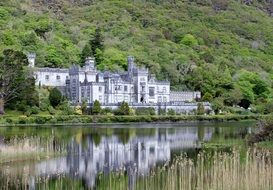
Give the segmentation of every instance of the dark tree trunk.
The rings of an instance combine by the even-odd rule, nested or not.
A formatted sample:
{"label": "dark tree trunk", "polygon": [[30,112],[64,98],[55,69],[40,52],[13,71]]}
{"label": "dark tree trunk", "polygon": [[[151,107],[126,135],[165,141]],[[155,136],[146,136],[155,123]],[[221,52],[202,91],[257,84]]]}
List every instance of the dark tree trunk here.
{"label": "dark tree trunk", "polygon": [[0,115],[4,115],[5,114],[4,109],[4,101],[1,97],[0,102]]}

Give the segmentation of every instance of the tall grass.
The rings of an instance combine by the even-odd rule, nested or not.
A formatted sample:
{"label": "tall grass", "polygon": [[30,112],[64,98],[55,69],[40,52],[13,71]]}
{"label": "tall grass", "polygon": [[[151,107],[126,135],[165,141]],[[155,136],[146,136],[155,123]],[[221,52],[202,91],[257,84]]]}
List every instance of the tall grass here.
{"label": "tall grass", "polygon": [[242,190],[246,189],[253,190],[273,189],[273,172],[272,155],[269,151],[263,150],[264,151],[248,150],[245,154],[244,160],[241,154],[240,156],[239,151],[236,150],[230,153],[215,152],[211,154],[201,153],[197,156],[197,160],[193,161],[185,156],[181,156],[175,159],[171,165],[167,167],[159,168],[153,171],[149,177],[144,177],[136,183],[136,189],[147,189],[151,190],[162,189],[170,190],[181,189],[189,190],[193,189],[202,190],[217,190],[222,189],[233,190]]}
{"label": "tall grass", "polygon": [[[249,149],[243,153],[237,150],[230,152],[202,152],[194,159],[189,158],[185,155],[178,156],[171,163],[167,163],[163,166],[154,168],[148,175],[139,173],[134,169],[124,172],[124,170],[113,172],[109,174],[101,173],[97,176],[94,186],[88,187],[85,182],[77,177],[77,174],[73,175],[65,176],[61,174],[57,174],[54,176],[37,176],[33,178],[36,189],[84,189],[109,190],[160,190],[220,190],[268,190],[273,189],[273,170],[272,153],[266,150]],[[18,187],[18,176],[9,176],[2,171],[0,175],[1,189],[10,189],[12,184],[19,189],[28,189],[30,180],[26,175],[21,175],[21,185]]]}
{"label": "tall grass", "polygon": [[121,189],[128,190],[126,189],[143,190],[156,190],[160,189],[167,190],[244,190],[266,190],[273,189],[273,171],[272,154],[268,151],[264,150],[260,151],[254,150],[249,150],[242,156],[237,149],[230,153],[225,153],[221,152],[207,153],[203,152],[198,155],[196,160],[190,159],[183,155],[176,158],[172,164],[157,168],[152,171],[149,176],[139,176],[135,181],[133,185],[131,184],[133,180],[125,179],[124,175],[119,174],[113,175],[102,175],[98,181],[97,189]]}
{"label": "tall grass", "polygon": [[14,136],[6,141],[5,143],[1,144],[0,145],[0,164],[2,164],[8,162],[20,161],[29,160],[38,160],[42,157],[44,158],[53,156],[54,155],[59,155],[64,154],[66,153],[66,149],[67,147],[65,142],[60,142],[55,139],[54,136],[43,138],[35,136],[21,137]]}

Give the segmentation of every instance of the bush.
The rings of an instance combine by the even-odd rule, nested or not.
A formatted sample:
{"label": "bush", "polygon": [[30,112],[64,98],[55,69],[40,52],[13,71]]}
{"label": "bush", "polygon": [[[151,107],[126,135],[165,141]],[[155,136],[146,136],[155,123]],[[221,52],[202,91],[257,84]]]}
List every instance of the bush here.
{"label": "bush", "polygon": [[48,111],[51,115],[55,115],[56,114],[56,110],[51,106],[48,107]]}
{"label": "bush", "polygon": [[29,109],[25,112],[23,113],[28,117],[32,115],[31,109]]}
{"label": "bush", "polygon": [[203,103],[198,103],[197,108],[197,112],[196,110],[197,115],[204,115],[205,111]]}
{"label": "bush", "polygon": [[81,106],[82,114],[88,114],[88,104],[86,100],[82,102]]}
{"label": "bush", "polygon": [[158,111],[158,115],[166,115],[166,109],[162,108],[159,108]]}
{"label": "bush", "polygon": [[75,106],[74,111],[74,113],[78,115],[82,115],[83,113],[82,114],[82,110],[81,106]]}
{"label": "bush", "polygon": [[38,124],[45,124],[47,121],[48,120],[44,117],[39,117],[41,116],[35,118],[35,123]]}
{"label": "bush", "polygon": [[206,101],[209,102],[213,100],[213,96],[208,92],[206,92],[202,98],[202,101]]}
{"label": "bush", "polygon": [[190,34],[187,34],[182,38],[181,43],[187,46],[192,46],[190,47],[197,45],[198,45],[198,41],[197,40],[194,36]]}
{"label": "bush", "polygon": [[273,102],[268,103],[266,104],[264,109],[264,113],[267,114],[273,113]]}
{"label": "bush", "polygon": [[176,114],[175,112],[176,111],[172,109],[168,109],[167,115],[171,115],[172,116]]}
{"label": "bush", "polygon": [[27,122],[27,117],[25,116],[20,116],[18,120],[18,123],[21,124],[26,124]]}
{"label": "bush", "polygon": [[41,102],[39,106],[40,110],[43,111],[47,111],[47,110],[50,105],[44,102]]}
{"label": "bush", "polygon": [[12,122],[13,124],[13,120],[10,118],[6,118],[6,122],[11,124]]}
{"label": "bush", "polygon": [[129,106],[127,102],[122,102],[118,109],[116,110],[115,111],[115,115],[130,115],[130,110]]}
{"label": "bush", "polygon": [[106,115],[112,114],[113,112],[113,110],[109,108],[105,108],[101,110],[101,114]]}
{"label": "bush", "polygon": [[70,115],[74,114],[74,110],[73,107],[70,106],[69,102],[65,101],[61,103],[58,107],[59,110],[62,110],[64,115]]}
{"label": "bush", "polygon": [[31,109],[31,114],[38,114],[40,110],[37,106],[33,106]]}
{"label": "bush", "polygon": [[135,110],[135,114],[138,115],[156,115],[155,109],[153,108],[136,108]]}
{"label": "bush", "polygon": [[61,102],[62,100],[62,95],[60,91],[56,88],[54,88],[50,91],[49,98],[50,104],[54,107],[58,106]]}
{"label": "bush", "polygon": [[96,114],[94,115],[100,114],[101,110],[101,106],[99,101],[97,100],[95,100],[95,101],[92,108],[92,114]]}
{"label": "bush", "polygon": [[24,112],[24,113],[29,109],[29,105],[28,107],[25,101],[21,101],[23,102],[19,102],[21,103],[17,105],[17,110],[20,111]]}
{"label": "bush", "polygon": [[257,131],[249,136],[247,139],[248,143],[251,144],[252,144],[264,141],[272,141],[273,137],[273,120],[271,119],[266,119],[268,120],[264,120],[257,123]]}

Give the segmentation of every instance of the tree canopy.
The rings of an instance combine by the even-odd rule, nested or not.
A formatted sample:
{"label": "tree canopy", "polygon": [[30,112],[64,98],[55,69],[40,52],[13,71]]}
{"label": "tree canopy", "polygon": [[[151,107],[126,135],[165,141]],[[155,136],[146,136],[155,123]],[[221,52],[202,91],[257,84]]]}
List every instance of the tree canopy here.
{"label": "tree canopy", "polygon": [[[34,81],[33,76],[26,66],[28,65],[27,57],[23,53],[19,51],[15,51],[11,49],[3,50],[3,55],[0,59],[0,113],[3,114],[5,105],[12,100],[29,101],[27,102],[35,101],[35,99],[31,100],[31,98],[35,98],[32,95],[35,90],[34,87]],[[36,104],[34,102],[32,105]]]}
{"label": "tree canopy", "polygon": [[[159,0],[113,1],[104,0],[100,1],[79,1],[75,0],[49,1],[14,1],[2,0],[0,8],[0,53],[5,49],[21,50],[25,52],[36,52],[37,57],[36,66],[67,67],[74,63],[83,63],[87,56],[95,56],[98,68],[119,71],[126,69],[126,56],[131,55],[135,56],[137,64],[148,67],[152,73],[156,74],[159,79],[169,79],[174,90],[200,90],[204,96],[208,92],[218,105],[229,106],[237,106],[245,102],[243,107],[256,106],[261,103],[270,102],[272,98],[273,70],[272,66],[273,54],[273,34],[272,1],[255,1],[195,0],[177,1],[169,0],[163,1]],[[253,75],[255,80],[251,80],[245,75]],[[243,74],[243,69],[249,74]]]}

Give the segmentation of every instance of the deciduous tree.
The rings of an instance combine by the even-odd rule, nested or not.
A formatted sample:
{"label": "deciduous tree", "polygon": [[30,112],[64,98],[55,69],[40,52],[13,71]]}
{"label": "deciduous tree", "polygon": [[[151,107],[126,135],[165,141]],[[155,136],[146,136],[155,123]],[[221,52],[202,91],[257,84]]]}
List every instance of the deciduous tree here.
{"label": "deciduous tree", "polygon": [[10,49],[8,49],[3,51],[3,57],[0,57],[0,114],[4,114],[4,109],[6,104],[19,96],[23,89],[27,89],[32,88],[33,90],[34,83],[29,81],[33,81],[33,76],[27,68],[28,62],[26,55],[19,51],[17,51]]}

